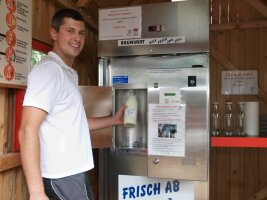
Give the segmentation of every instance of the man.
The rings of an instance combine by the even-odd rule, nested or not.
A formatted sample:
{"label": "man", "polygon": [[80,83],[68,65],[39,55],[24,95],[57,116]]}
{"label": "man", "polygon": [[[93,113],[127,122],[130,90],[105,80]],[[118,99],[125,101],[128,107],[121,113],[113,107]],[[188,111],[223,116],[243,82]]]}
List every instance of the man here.
{"label": "man", "polygon": [[30,73],[28,79],[28,85],[23,104],[22,121],[19,133],[20,139],[22,164],[29,190],[30,200],[46,200],[50,199],[77,200],[93,199],[86,175],[83,173],[94,167],[89,130],[93,130],[110,126],[123,124],[123,115],[125,106],[121,106],[114,117],[97,118],[87,119],[85,113],[81,96],[78,87],[78,79],[76,71],[71,68],[75,58],[81,52],[85,42],[85,22],[79,12],[71,9],[64,9],[59,11],[54,15],[50,32],[51,37],[53,41],[53,50],[41,61],[37,65]]}

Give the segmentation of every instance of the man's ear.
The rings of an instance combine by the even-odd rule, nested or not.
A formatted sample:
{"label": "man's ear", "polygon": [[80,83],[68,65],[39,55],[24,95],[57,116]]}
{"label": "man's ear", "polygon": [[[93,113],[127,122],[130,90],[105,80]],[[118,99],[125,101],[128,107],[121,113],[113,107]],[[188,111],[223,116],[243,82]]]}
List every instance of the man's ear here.
{"label": "man's ear", "polygon": [[51,27],[50,30],[50,34],[51,38],[53,41],[57,40],[57,32],[55,28]]}

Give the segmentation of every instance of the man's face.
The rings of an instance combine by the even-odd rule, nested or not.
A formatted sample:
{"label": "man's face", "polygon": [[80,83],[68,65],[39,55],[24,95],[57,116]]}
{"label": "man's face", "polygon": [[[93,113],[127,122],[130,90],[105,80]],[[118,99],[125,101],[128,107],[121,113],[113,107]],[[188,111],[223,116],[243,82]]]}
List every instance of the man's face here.
{"label": "man's face", "polygon": [[64,18],[63,24],[60,27],[58,32],[54,29],[52,28],[51,32],[51,36],[54,41],[54,49],[57,54],[65,61],[69,59],[74,59],[82,51],[85,41],[85,26],[84,22],[80,21],[77,21],[71,18]]}

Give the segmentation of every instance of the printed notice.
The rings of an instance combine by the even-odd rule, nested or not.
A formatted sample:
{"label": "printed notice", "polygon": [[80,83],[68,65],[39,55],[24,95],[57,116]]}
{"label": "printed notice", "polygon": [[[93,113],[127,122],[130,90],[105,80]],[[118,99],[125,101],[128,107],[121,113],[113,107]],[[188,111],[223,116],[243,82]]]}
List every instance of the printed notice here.
{"label": "printed notice", "polygon": [[165,179],[153,178],[138,176],[133,176],[119,175],[119,190],[118,192],[119,196],[118,200],[133,200],[131,199],[140,200],[175,200],[179,199],[184,200],[195,200],[194,189],[194,181],[189,181],[173,179]]}
{"label": "printed notice", "polygon": [[136,6],[138,7],[130,7],[111,9],[104,9],[99,11],[99,40],[111,40],[122,39],[137,38],[141,38],[141,6]]}
{"label": "printed notice", "polygon": [[31,61],[31,57],[32,25],[32,0],[0,0],[0,20],[1,24],[0,29],[0,83],[18,85],[26,85],[27,81],[27,77],[30,70]]}
{"label": "printed notice", "polygon": [[222,74],[222,94],[225,95],[257,95],[258,93],[258,75],[257,70],[240,70],[238,71],[223,71]]}
{"label": "printed notice", "polygon": [[186,105],[184,104],[172,103],[174,104],[149,104],[148,129],[148,154],[151,155],[169,156],[184,157],[185,155],[185,111]]}

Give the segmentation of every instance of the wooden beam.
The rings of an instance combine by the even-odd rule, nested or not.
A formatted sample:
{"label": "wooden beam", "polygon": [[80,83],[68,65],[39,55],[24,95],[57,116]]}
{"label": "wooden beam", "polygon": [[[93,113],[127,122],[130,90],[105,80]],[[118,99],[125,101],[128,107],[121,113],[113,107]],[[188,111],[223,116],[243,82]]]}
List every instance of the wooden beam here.
{"label": "wooden beam", "polygon": [[76,2],[76,6],[80,8],[83,8],[88,6],[92,1],[93,0],[79,0]]}
{"label": "wooden beam", "polygon": [[246,0],[246,1],[264,16],[267,18],[267,6],[259,0]]}
{"label": "wooden beam", "polygon": [[6,153],[8,154],[4,154],[0,155],[0,172],[4,172],[3,171],[11,169],[17,167],[21,165],[20,153]]}
{"label": "wooden beam", "polygon": [[211,24],[210,26],[210,30],[213,31],[227,30],[240,29],[245,29],[260,28],[267,27],[267,20],[263,20],[263,21],[250,22],[242,23],[237,23],[221,24]]}
{"label": "wooden beam", "polygon": [[69,0],[54,0],[58,3],[64,7],[69,8],[71,8],[79,11],[83,16],[87,24],[96,31],[98,31],[98,29],[97,22],[86,12],[80,8],[78,8],[76,4],[73,2]]}
{"label": "wooden beam", "polygon": [[230,70],[238,70],[238,67],[236,66],[225,58],[220,52],[215,49],[216,48],[211,47],[210,50],[211,50],[210,52],[212,57],[224,67],[225,69]]}
{"label": "wooden beam", "polygon": [[265,186],[255,193],[248,199],[250,200],[262,200],[266,198],[267,196],[267,185],[265,185]]}
{"label": "wooden beam", "polygon": [[6,152],[7,151],[6,146],[7,148],[6,142],[7,144],[7,115],[8,97],[8,93],[7,89],[0,89],[0,155]]}
{"label": "wooden beam", "polygon": [[22,85],[18,85],[10,84],[0,83],[0,88],[7,88],[5,89],[10,88],[24,89],[28,86],[24,85],[26,86]]}

